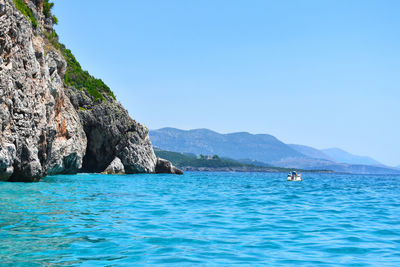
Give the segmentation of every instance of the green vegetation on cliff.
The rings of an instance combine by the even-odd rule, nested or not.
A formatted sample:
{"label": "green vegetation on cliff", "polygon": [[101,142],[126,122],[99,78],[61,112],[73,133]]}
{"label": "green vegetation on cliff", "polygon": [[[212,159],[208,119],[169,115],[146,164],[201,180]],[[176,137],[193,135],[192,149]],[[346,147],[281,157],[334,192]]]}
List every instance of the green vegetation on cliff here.
{"label": "green vegetation on cliff", "polygon": [[48,18],[51,17],[51,9],[53,8],[54,4],[54,3],[48,1],[50,0],[45,0],[43,3],[43,13],[47,19]]}
{"label": "green vegetation on cliff", "polygon": [[38,23],[33,13],[27,6],[24,2],[23,0],[13,0],[13,1],[15,5],[23,15],[25,15],[30,22],[31,22],[33,27],[37,29]]}
{"label": "green vegetation on cliff", "polygon": [[64,57],[67,62],[67,68],[64,79],[65,84],[69,86],[73,86],[76,88],[81,90],[84,89],[91,95],[95,98],[95,101],[100,100],[105,100],[101,92],[104,92],[109,95],[115,99],[114,95],[110,88],[100,79],[96,79],[87,72],[82,69],[79,63],[69,49],[66,49],[64,45],[61,45],[60,47]]}
{"label": "green vegetation on cliff", "polygon": [[[94,101],[102,101],[105,99],[102,93],[104,93],[110,96],[114,99],[116,99],[114,94],[108,86],[100,79],[98,79],[90,75],[88,71],[83,70],[80,64],[70,50],[66,48],[64,44],[61,44],[58,40],[58,35],[54,30],[50,33],[46,33],[45,35],[52,45],[61,52],[65,59],[67,63],[67,69],[65,73],[64,79],[64,83],[68,86],[72,86],[79,90],[86,90],[90,95],[94,97]],[[58,22],[58,19],[53,16],[53,22]],[[52,8],[53,7],[52,3],[48,8]],[[51,13],[47,15],[51,17]]]}
{"label": "green vegetation on cliff", "polygon": [[54,3],[48,1],[50,0],[45,0],[43,3],[43,13],[46,18],[52,18],[52,20],[54,24],[58,24],[58,18],[55,16],[51,14],[51,9],[53,8],[54,4]]}
{"label": "green vegetation on cliff", "polygon": [[[64,82],[67,86],[72,86],[79,90],[86,90],[90,95],[94,97],[94,101],[101,101],[105,100],[103,93],[108,95],[115,99],[115,96],[109,87],[100,79],[95,78],[83,69],[70,50],[65,47],[65,45],[59,42],[57,33],[53,29],[51,32],[43,30],[44,35],[53,48],[61,52],[67,62],[67,69],[65,73]],[[16,6],[31,22],[34,28],[38,28],[38,23],[31,9],[25,4],[23,0],[13,0]],[[43,15],[47,18],[51,18],[54,24],[58,23],[58,18],[52,15],[51,10],[55,4],[48,0],[44,0],[43,5]]]}

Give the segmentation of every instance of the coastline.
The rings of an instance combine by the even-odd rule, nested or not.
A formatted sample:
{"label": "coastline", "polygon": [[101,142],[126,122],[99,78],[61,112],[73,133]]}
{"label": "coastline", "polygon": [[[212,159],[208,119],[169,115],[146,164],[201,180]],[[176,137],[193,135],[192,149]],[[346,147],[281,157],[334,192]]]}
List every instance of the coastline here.
{"label": "coastline", "polygon": [[336,173],[336,172],[329,170],[305,170],[293,168],[294,169],[288,168],[278,168],[259,167],[261,168],[256,167],[252,168],[246,167],[218,167],[214,168],[210,167],[198,167],[184,166],[180,166],[180,169],[185,172],[237,172],[260,173],[285,173],[294,170],[299,172],[308,173],[326,173],[324,174]]}

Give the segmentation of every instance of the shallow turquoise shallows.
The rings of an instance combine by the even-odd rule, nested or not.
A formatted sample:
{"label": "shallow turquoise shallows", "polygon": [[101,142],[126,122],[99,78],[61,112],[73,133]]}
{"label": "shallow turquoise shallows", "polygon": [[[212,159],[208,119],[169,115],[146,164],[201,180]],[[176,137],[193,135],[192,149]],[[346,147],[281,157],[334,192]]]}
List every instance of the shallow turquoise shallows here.
{"label": "shallow turquoise shallows", "polygon": [[249,266],[270,265],[274,266],[303,265],[335,266],[339,265],[360,266],[400,266],[400,176],[377,176],[314,174],[303,174],[303,182],[286,182],[286,174],[248,173],[203,173],[197,172],[181,176],[163,175],[140,175],[114,176],[86,174],[48,177],[37,183],[0,183],[0,266],[71,266],[126,266],[159,264],[165,266],[206,266],[242,264]]}

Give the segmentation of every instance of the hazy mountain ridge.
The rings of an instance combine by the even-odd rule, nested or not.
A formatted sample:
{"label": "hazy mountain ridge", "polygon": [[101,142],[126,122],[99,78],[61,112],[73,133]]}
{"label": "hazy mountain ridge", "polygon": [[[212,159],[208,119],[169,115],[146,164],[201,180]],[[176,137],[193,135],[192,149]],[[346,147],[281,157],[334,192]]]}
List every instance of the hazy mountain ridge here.
{"label": "hazy mountain ridge", "polygon": [[215,154],[248,163],[262,166],[263,164],[286,168],[293,168],[314,170],[319,169],[341,172],[367,174],[400,174],[400,170],[382,165],[378,162],[368,157],[357,156],[346,152],[350,160],[352,155],[354,160],[368,160],[372,164],[351,164],[338,162],[335,158],[323,151],[307,146],[295,144],[285,144],[275,137],[267,134],[252,134],[245,132],[222,134],[206,129],[183,130],[172,128],[163,128],[156,130],[151,130],[150,135],[153,145],[162,149],[171,151],[208,155],[213,155]]}
{"label": "hazy mountain ridge", "polygon": [[372,165],[377,166],[382,166],[383,164],[370,157],[366,156],[361,156],[352,154],[348,152],[338,148],[328,148],[330,149],[326,149],[320,150],[339,163],[356,164]]}
{"label": "hazy mountain ridge", "polygon": [[[205,155],[197,156],[194,154],[188,153],[174,152],[162,150],[154,147],[154,151],[158,158],[159,157],[165,159],[171,162],[171,163],[185,171],[214,171],[218,172],[222,171],[227,172],[288,172],[293,170],[293,169],[278,167],[274,167],[267,164],[259,163],[261,164],[255,164],[244,162],[240,160],[235,160],[228,158],[221,158],[217,155]],[[296,168],[297,171],[306,172],[330,172],[325,170],[311,170],[309,171]]]}
{"label": "hazy mountain ridge", "polygon": [[289,146],[295,150],[310,158],[318,159],[322,159],[330,161],[335,161],[335,159],[331,157],[322,151],[309,146],[294,144],[288,144],[288,146]]}
{"label": "hazy mountain ridge", "polygon": [[249,133],[242,132],[227,134],[222,134],[206,129],[198,129],[186,131],[172,128],[164,128],[150,131],[151,140],[155,146],[167,151],[183,152],[210,155],[216,154],[222,157],[227,157],[235,159],[253,159],[267,163],[283,159],[290,155],[297,158],[304,158],[304,155],[291,148],[271,135],[263,134],[253,135]]}

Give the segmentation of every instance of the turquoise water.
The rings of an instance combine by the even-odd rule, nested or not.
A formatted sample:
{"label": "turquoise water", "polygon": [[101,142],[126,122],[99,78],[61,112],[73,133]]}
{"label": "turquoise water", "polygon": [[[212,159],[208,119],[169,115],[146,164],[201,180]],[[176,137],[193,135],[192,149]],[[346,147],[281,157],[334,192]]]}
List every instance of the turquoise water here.
{"label": "turquoise water", "polygon": [[319,174],[304,174],[304,182],[285,182],[286,174],[246,173],[188,173],[183,176],[157,175],[106,176],[89,174],[48,177],[41,182],[32,184],[0,183],[0,265],[37,266],[61,266],[65,265],[90,266],[126,266],[159,264],[164,266],[223,265],[241,264],[251,266],[271,265],[278,266],[318,265],[323,266],[400,266],[400,176],[370,176]]}

